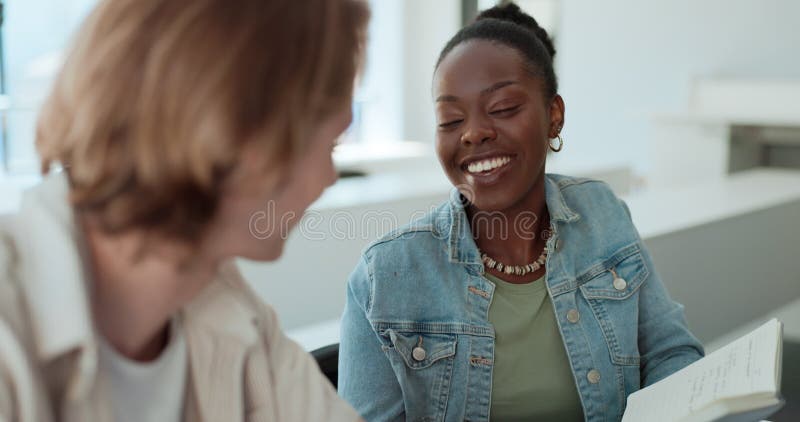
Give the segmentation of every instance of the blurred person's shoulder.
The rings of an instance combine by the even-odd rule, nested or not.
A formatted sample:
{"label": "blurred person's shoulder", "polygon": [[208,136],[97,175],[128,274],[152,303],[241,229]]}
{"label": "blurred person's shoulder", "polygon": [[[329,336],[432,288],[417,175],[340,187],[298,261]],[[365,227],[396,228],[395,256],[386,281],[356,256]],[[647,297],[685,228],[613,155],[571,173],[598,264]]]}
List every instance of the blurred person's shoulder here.
{"label": "blurred person's shoulder", "polygon": [[36,396],[41,392],[33,362],[29,359],[35,355],[34,339],[25,299],[18,273],[19,260],[14,233],[17,223],[15,214],[0,215],[0,420],[31,420],[32,409],[39,405],[44,396]]}
{"label": "blurred person's shoulder", "polygon": [[262,345],[269,347],[271,338],[282,335],[279,319],[272,306],[263,301],[241,275],[235,262],[231,260],[221,265],[217,277],[184,307],[184,317],[195,332],[202,332],[204,336],[232,339],[236,339],[243,346]]}
{"label": "blurred person's shoulder", "polygon": [[4,324],[13,331],[15,335],[20,336],[26,332],[25,327],[27,323],[25,312],[23,293],[20,284],[18,273],[19,260],[14,231],[17,222],[14,214],[0,215],[0,318]]}
{"label": "blurred person's shoulder", "polygon": [[[337,395],[335,390],[324,376],[312,356],[284,334],[274,309],[258,296],[240,274],[233,261],[221,266],[218,277],[184,308],[183,321],[196,367],[203,368],[202,373],[223,374],[228,380],[232,365],[239,361],[241,368],[239,386],[243,386],[242,399],[249,415],[257,415],[264,420],[307,420],[354,421],[358,419],[357,413]],[[196,377],[194,381],[202,398],[217,390],[220,379]],[[227,360],[221,360],[218,356],[226,356]]]}
{"label": "blurred person's shoulder", "polygon": [[235,262],[231,261],[222,265],[216,278],[196,297],[185,307],[186,317],[190,319],[191,323],[212,334],[219,334],[236,337],[248,344],[256,342],[260,339],[259,329],[277,329],[277,324],[274,312],[269,305],[260,300],[248,284],[244,281],[237,268]]}

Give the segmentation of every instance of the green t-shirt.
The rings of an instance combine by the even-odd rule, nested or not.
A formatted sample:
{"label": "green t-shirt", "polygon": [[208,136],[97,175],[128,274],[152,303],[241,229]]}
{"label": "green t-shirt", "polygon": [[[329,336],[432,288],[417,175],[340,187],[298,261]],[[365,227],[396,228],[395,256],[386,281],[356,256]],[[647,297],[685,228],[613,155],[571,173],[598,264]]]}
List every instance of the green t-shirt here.
{"label": "green t-shirt", "polygon": [[489,312],[489,320],[495,328],[495,359],[493,371],[490,417],[495,421],[522,421],[541,420],[584,421],[583,412],[574,379],[555,317],[552,304],[543,278],[527,284],[512,284],[486,273],[486,275],[496,286]]}

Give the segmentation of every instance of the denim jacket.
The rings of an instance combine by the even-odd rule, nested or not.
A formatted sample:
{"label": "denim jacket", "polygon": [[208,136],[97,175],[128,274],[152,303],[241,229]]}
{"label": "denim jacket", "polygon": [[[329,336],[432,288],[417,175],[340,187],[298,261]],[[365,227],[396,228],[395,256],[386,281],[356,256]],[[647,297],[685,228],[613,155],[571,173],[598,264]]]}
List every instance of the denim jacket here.
{"label": "denim jacket", "polygon": [[[349,280],[342,324],[339,369],[339,394],[351,403],[368,421],[406,420],[411,421],[487,421],[490,414],[495,332],[487,317],[495,286],[487,279],[458,191],[454,190],[450,200],[423,218],[389,234],[367,247]],[[628,395],[673,373],[704,356],[702,346],[688,330],[681,305],[671,300],[633,223],[626,205],[602,182],[547,174],[544,190],[554,233],[547,242],[546,281],[561,335],[587,421],[620,421]],[[614,283],[614,274],[625,281]]]}

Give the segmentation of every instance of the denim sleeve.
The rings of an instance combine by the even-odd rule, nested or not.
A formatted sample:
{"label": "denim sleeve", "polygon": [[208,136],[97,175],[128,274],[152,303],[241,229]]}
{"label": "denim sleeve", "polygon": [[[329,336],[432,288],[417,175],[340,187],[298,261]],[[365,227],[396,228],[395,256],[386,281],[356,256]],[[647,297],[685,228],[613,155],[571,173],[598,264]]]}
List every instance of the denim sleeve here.
{"label": "denim sleeve", "polygon": [[[685,318],[683,306],[671,299],[660,277],[656,271],[651,257],[642,240],[639,239],[642,254],[649,271],[649,276],[640,289],[639,298],[639,312],[638,345],[641,359],[640,364],[641,381],[642,389],[670,375],[704,356],[703,346],[690,331]],[[630,218],[630,212],[624,202],[620,201],[627,212]]]}
{"label": "denim sleeve", "polygon": [[394,372],[383,350],[379,339],[367,318],[371,288],[371,281],[366,258],[362,258],[348,280],[346,303],[341,325],[341,333],[338,376],[338,394],[347,401],[368,421],[383,421],[404,420],[404,406],[402,392]]}

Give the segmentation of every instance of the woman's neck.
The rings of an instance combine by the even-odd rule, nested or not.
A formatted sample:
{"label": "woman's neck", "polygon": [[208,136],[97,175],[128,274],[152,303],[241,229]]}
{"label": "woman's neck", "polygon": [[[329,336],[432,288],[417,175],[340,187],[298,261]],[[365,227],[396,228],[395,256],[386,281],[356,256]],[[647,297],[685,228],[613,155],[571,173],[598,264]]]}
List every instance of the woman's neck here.
{"label": "woman's neck", "polygon": [[540,177],[529,193],[520,201],[506,209],[494,211],[482,211],[470,205],[467,209],[467,214],[470,221],[473,236],[479,249],[493,258],[502,262],[513,265],[523,265],[531,262],[536,259],[543,250],[546,241],[541,232],[549,227],[549,217],[545,200],[544,177]]}
{"label": "woman's neck", "polygon": [[187,254],[179,246],[160,243],[146,244],[145,254],[141,254],[144,236],[136,233],[109,236],[88,225],[83,225],[92,276],[90,286],[91,304],[94,320],[99,333],[119,352],[132,360],[147,361],[157,358],[167,343],[169,321],[177,311],[211,282],[216,275],[217,266],[213,260],[192,260],[203,264],[190,266],[182,265]]}

